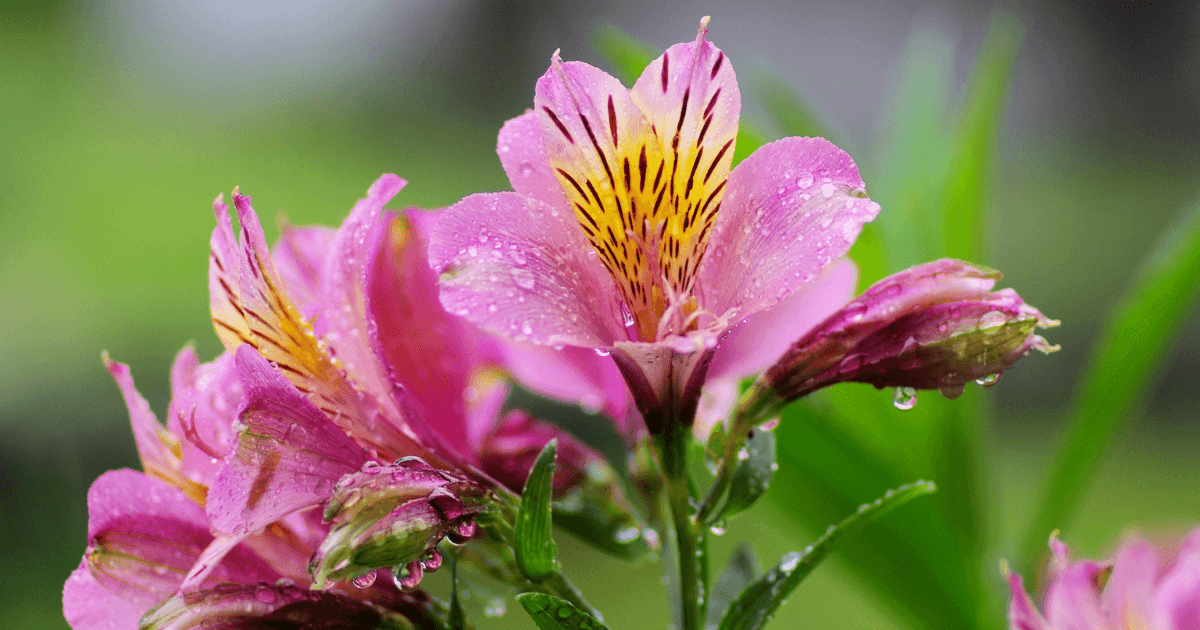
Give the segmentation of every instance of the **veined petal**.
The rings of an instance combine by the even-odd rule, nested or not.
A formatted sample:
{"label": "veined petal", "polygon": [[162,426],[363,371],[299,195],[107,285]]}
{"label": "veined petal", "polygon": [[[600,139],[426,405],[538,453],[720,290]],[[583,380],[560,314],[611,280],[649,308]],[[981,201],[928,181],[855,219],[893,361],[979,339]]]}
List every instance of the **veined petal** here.
{"label": "veined petal", "polygon": [[850,156],[824,139],[791,137],[765,145],[737,166],[730,175],[728,188],[699,272],[698,290],[702,307],[717,317],[746,318],[779,302],[803,285],[816,279],[827,265],[846,254],[866,222],[872,221],[880,207],[866,197],[858,170]]}
{"label": "veined petal", "polygon": [[[557,177],[580,227],[626,299],[643,338],[653,339],[659,316],[668,297],[659,260],[660,241],[666,236],[667,218],[675,212],[670,165],[665,164],[659,141],[639,108],[617,79],[583,62],[561,62],[555,54],[549,70],[536,82],[535,107],[550,167]],[[676,255],[679,243],[673,239],[669,248]]]}
{"label": "veined petal", "polygon": [[237,439],[209,492],[207,508],[214,531],[235,535],[255,531],[294,511],[324,502],[329,496],[337,480],[361,466],[368,458],[367,453],[345,434],[251,347],[243,345],[235,354],[236,365],[246,391],[246,403],[240,414]]}
{"label": "veined petal", "polygon": [[181,463],[182,447],[179,438],[160,423],[146,401],[135,388],[128,366],[114,362],[104,353],[103,362],[119,387],[127,405],[139,455],[145,472],[183,490],[195,501],[203,504],[205,491],[203,487],[184,474]]}
{"label": "veined petal", "polygon": [[741,379],[761,372],[777,360],[793,342],[847,303],[854,295],[858,273],[857,266],[848,259],[844,258],[830,265],[820,277],[796,291],[773,307],[752,316],[733,328],[716,349],[709,374],[709,379],[726,378]]}
{"label": "veined petal", "polygon": [[295,227],[283,221],[280,227],[280,237],[271,253],[274,266],[278,272],[284,287],[305,320],[314,319],[320,311],[320,290],[323,269],[335,232],[326,226]]}
{"label": "veined petal", "polygon": [[437,225],[429,245],[430,263],[440,276],[441,302],[446,309],[488,330],[513,339],[547,345],[571,345],[602,348],[627,337],[619,309],[620,299],[613,283],[587,243],[573,216],[536,200],[513,193],[473,194],[445,211]]}
{"label": "veined petal", "polygon": [[[414,628],[413,622],[399,613],[341,593],[314,591],[294,585],[261,582],[248,584],[224,584],[206,590],[177,595],[149,612],[141,625],[142,630],[246,630],[307,628],[335,630],[377,630],[383,628]],[[412,596],[407,607],[423,616],[431,616],[432,607]]]}
{"label": "veined petal", "polygon": [[427,443],[435,443],[431,432],[443,439],[462,456],[472,453],[467,437],[464,394],[474,361],[476,338],[482,334],[445,311],[438,299],[437,278],[430,267],[425,237],[417,223],[430,217],[414,209],[408,216],[422,215],[417,222],[388,213],[380,223],[380,229],[367,241],[372,257],[366,276],[368,317],[375,321],[373,347],[383,359],[376,362],[387,371],[379,375],[396,396],[405,396],[416,409],[418,418],[409,421]]}
{"label": "veined petal", "polygon": [[706,246],[706,241],[721,204],[731,166],[740,113],[740,92],[732,66],[721,51],[706,40],[708,17],[701,22],[695,41],[674,45],[647,66],[631,91],[631,98],[647,118],[659,144],[659,152],[664,158],[667,197],[676,211],[667,217],[666,238],[659,243],[663,271],[678,292],[688,290]]}
{"label": "veined petal", "polygon": [[241,228],[240,250],[232,250],[236,246],[225,205],[217,203],[218,226],[214,231],[209,283],[216,292],[211,297],[213,322],[227,349],[232,352],[245,342],[252,345],[269,361],[273,363],[324,412],[348,433],[384,458],[422,451],[421,447],[386,416],[372,392],[363,391],[323,347],[286,293],[274,268],[257,217],[250,204],[250,198],[235,192],[234,199]]}
{"label": "veined petal", "polygon": [[177,355],[171,370],[172,397],[169,414],[168,427],[174,435],[179,437],[182,444],[182,470],[189,478],[206,487],[211,483],[233,438],[232,426],[243,401],[243,388],[234,368],[233,355],[227,351],[211,363],[200,365],[193,347],[187,346]]}
{"label": "veined petal", "polygon": [[64,586],[63,599],[64,617],[73,630],[136,630],[140,619],[149,606],[122,597],[100,585],[92,574],[85,557],[68,578]]}
{"label": "veined petal", "polygon": [[550,166],[537,115],[532,109],[523,114],[506,122],[498,136],[497,153],[514,191],[521,195],[542,201],[554,208],[568,208],[567,199],[556,175]]}
{"label": "veined petal", "polygon": [[[175,591],[192,565],[212,540],[204,510],[178,490],[156,479],[128,470],[109,472],[99,478],[89,491],[89,546],[84,558],[94,580],[102,587],[130,601],[147,608]],[[263,560],[243,546],[232,550],[216,568],[213,579],[220,581],[249,581],[278,578],[278,574]]]}

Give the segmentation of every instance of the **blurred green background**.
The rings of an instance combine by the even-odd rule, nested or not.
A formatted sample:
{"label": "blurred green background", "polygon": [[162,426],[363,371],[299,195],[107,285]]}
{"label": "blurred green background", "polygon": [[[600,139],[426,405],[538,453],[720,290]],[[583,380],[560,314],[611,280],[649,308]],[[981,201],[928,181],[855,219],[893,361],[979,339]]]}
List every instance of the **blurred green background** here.
{"label": "blurred green background", "polygon": [[[888,108],[899,84],[899,61],[913,32],[934,33],[921,41],[954,59],[953,91],[967,79],[992,6],[946,2],[688,3],[667,8],[651,2],[361,2],[353,3],[204,1],[171,5],[132,0],[0,4],[0,488],[0,628],[61,628],[61,587],[86,545],[86,487],[103,470],[137,464],[126,411],[99,359],[101,349],[131,366],[138,385],[161,417],[167,405],[169,361],[189,339],[206,359],[220,351],[208,320],[206,272],[212,198],[237,186],[252,196],[273,240],[272,217],[283,210],[291,222],[337,224],[380,172],[395,172],[410,181],[397,203],[437,208],[476,191],[508,188],[494,151],[499,126],[531,105],[533,84],[557,47],[565,58],[601,62],[590,41],[595,28],[610,23],[659,49],[692,38],[700,16],[713,15],[710,38],[732,58],[744,84],[769,71],[799,93],[863,168],[865,179],[888,173]],[[986,474],[1001,506],[1000,539],[1017,534],[1103,317],[1154,240],[1200,189],[1200,12],[1190,3],[1105,3],[1086,8],[1033,2],[1010,8],[1025,29],[996,152],[984,263],[1004,271],[1004,283],[1065,325],[1046,335],[1064,351],[1024,361],[990,391],[996,413],[985,431],[1000,445]],[[1200,328],[1194,316],[1173,348],[1133,430],[1125,431],[1064,537],[1080,553],[1104,555],[1132,522],[1167,535],[1200,520],[1200,430],[1197,419]],[[616,628],[665,626],[666,612],[658,565],[627,566],[562,540],[566,570]],[[775,627],[894,628],[893,613],[836,560],[819,568],[782,609]],[[815,537],[779,511],[790,496],[782,483],[715,543],[717,565],[738,539],[751,538],[765,563]],[[890,392],[843,387],[891,411]],[[773,129],[748,97],[742,117]],[[519,612],[500,624],[533,627]]]}

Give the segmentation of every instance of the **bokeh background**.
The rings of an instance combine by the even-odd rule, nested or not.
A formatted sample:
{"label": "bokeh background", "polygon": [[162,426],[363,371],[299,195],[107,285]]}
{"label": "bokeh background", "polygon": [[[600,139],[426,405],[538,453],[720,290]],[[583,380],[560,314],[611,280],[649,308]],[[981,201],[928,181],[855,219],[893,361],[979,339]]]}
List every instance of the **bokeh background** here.
{"label": "bokeh background", "polygon": [[[289,2],[99,0],[0,4],[0,628],[63,629],[60,588],[85,548],[87,485],[104,470],[138,465],[124,405],[99,360],[101,349],[131,366],[138,385],[161,416],[167,405],[169,361],[190,340],[206,360],[220,352],[208,318],[205,278],[213,196],[237,186],[252,197],[272,239],[271,217],[282,211],[293,224],[337,224],[380,172],[396,172],[411,182],[397,202],[428,207],[447,206],[470,192],[508,188],[493,150],[499,125],[531,105],[533,85],[556,48],[568,59],[602,62],[592,45],[595,29],[612,24],[658,49],[693,38],[699,17],[712,14],[710,39],[729,55],[743,80],[772,74],[801,94],[868,174],[886,172],[885,116],[898,84],[898,62],[915,31],[936,54],[954,55],[956,88],[964,82],[993,10],[989,3],[965,1],[657,2]],[[1021,522],[1102,320],[1161,231],[1200,191],[1200,8],[1192,2],[1021,2],[1008,7],[1024,29],[995,159],[985,264],[999,268],[1028,301],[1065,323],[1048,335],[1063,352],[1022,362],[989,395],[997,409],[989,430],[998,445],[989,474],[1004,509],[1001,529]],[[1199,326],[1194,316],[1173,347],[1139,418],[1111,452],[1079,515],[1062,534],[1082,553],[1105,554],[1134,521],[1153,533],[1174,533],[1200,519]],[[616,628],[664,627],[667,613],[657,564],[628,566],[563,540],[567,570]],[[894,628],[891,612],[835,560],[819,568],[784,607],[776,627]],[[805,545],[815,536],[778,512],[788,491],[778,486],[716,544],[719,556],[742,536],[752,538],[764,562]],[[519,611],[485,626],[533,627]],[[762,110],[748,101],[743,119],[762,120]],[[862,389],[889,407],[891,393]]]}

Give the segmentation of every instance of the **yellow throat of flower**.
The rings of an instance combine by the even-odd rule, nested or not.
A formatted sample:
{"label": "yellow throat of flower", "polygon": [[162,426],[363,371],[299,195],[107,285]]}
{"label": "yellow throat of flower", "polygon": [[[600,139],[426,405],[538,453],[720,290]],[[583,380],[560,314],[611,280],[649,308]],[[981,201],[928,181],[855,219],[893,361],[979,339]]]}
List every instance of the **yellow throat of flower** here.
{"label": "yellow throat of flower", "polygon": [[[697,308],[692,293],[697,270],[721,203],[732,160],[737,125],[712,125],[720,101],[721,86],[707,79],[716,76],[725,57],[706,44],[709,55],[697,53],[679,61],[666,54],[647,71],[632,92],[590,98],[592,107],[578,107],[584,137],[577,137],[550,107],[542,109],[562,137],[579,151],[573,159],[551,159],[551,165],[586,236],[620,288],[641,341],[653,341],[674,330],[663,316],[671,310],[669,320],[682,322]],[[673,62],[681,65],[672,71]]]}

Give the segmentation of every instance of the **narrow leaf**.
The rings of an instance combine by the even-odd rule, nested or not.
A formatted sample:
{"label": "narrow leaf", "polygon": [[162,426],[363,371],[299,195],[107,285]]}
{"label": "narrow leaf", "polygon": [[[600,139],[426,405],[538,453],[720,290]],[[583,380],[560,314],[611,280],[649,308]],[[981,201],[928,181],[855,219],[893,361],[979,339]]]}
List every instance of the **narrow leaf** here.
{"label": "narrow leaf", "polygon": [[727,566],[718,578],[709,601],[705,629],[715,630],[728,607],[749,584],[759,576],[761,569],[752,547],[748,542],[743,541],[735,548]]}
{"label": "narrow leaf", "polygon": [[523,606],[540,630],[607,630],[606,626],[599,622],[587,613],[577,608],[565,600],[543,593],[529,592],[517,595],[516,600]]}
{"label": "narrow leaf", "polygon": [[846,537],[855,535],[870,521],[916,497],[932,493],[937,489],[932,482],[918,481],[889,491],[873,503],[860,506],[858,511],[831,528],[803,553],[793,552],[785,555],[777,566],[744,589],[725,615],[718,627],[722,630],[755,630],[764,626],[784,600],[815,567],[822,560]]}
{"label": "narrow leaf", "polygon": [[777,467],[775,438],[772,430],[754,430],[746,442],[744,448],[745,458],[740,457],[731,479],[727,498],[723,508],[715,513],[708,525],[732,517],[746,510],[758,500],[766,491]]}
{"label": "narrow leaf", "polygon": [[1020,27],[1014,18],[1006,13],[999,13],[993,20],[976,59],[975,73],[960,124],[952,161],[953,166],[946,183],[942,206],[943,255],[966,260],[980,260],[984,244],[988,178],[992,167],[995,140],[1008,91],[1010,77],[1020,39]]}
{"label": "narrow leaf", "polygon": [[551,499],[556,449],[556,440],[551,440],[542,450],[531,469],[521,496],[514,531],[514,549],[516,561],[523,574],[531,580],[539,581],[549,576],[555,569],[555,558],[557,548],[551,536],[552,524]]}
{"label": "narrow leaf", "polygon": [[1127,293],[1110,313],[1093,354],[1076,400],[1074,415],[1054,466],[1048,474],[1043,497],[1024,539],[1021,558],[1026,575],[1034,559],[1038,558],[1051,531],[1067,525],[1114,439],[1145,403],[1147,391],[1169,355],[1167,349],[1191,313],[1195,312],[1200,292],[1200,200],[1183,213],[1178,221],[1165,231],[1147,259],[1143,261]]}
{"label": "narrow leaf", "polygon": [[749,83],[755,98],[763,107],[785,136],[823,137],[837,144],[836,138],[831,136],[826,128],[818,122],[815,112],[809,105],[778,76],[764,71],[755,74]]}
{"label": "narrow leaf", "polygon": [[594,32],[592,38],[592,46],[612,68],[614,75],[626,85],[633,85],[644,69],[656,56],[651,47],[627,34],[614,25],[603,25]]}
{"label": "narrow leaf", "polygon": [[734,154],[731,165],[735,166],[763,145],[768,142],[768,137],[760,130],[752,124],[745,121],[740,121],[734,148]]}

